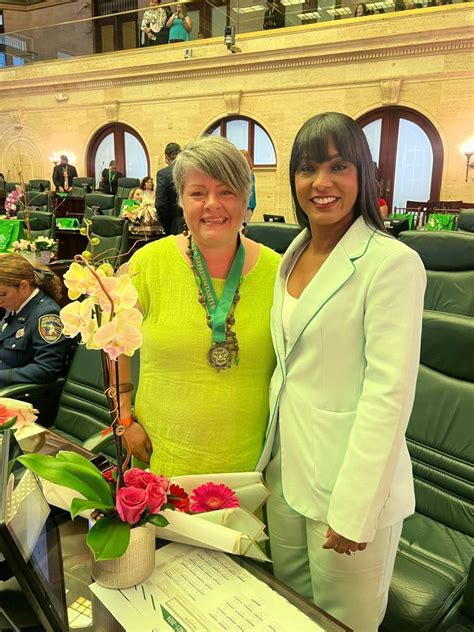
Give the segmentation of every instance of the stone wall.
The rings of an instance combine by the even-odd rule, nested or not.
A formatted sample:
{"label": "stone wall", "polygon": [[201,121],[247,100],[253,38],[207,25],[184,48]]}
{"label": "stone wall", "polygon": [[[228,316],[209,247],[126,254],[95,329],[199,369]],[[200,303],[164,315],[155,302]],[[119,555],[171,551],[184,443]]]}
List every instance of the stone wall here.
{"label": "stone wall", "polygon": [[440,134],[444,150],[444,165],[440,199],[474,200],[474,170],[465,184],[465,158],[460,151],[461,144],[473,133],[472,114],[474,102],[472,21],[473,10],[469,3],[284,29],[278,32],[252,33],[238,37],[239,54],[228,53],[220,38],[192,43],[193,58],[183,60],[184,45],[125,51],[1,70],[0,115],[0,171],[14,173],[20,148],[31,177],[50,177],[51,167],[48,158],[54,150],[66,148],[77,156],[76,163],[80,174],[85,174],[87,149],[94,134],[111,120],[130,124],[143,138],[152,161],[152,174],[163,165],[163,148],[169,140],[184,144],[224,116],[240,113],[258,121],[271,136],[277,153],[277,168],[257,170],[258,219],[263,212],[282,213],[291,221],[293,216],[287,176],[290,146],[298,129],[308,117],[324,110],[340,110],[356,118],[376,108],[397,104],[416,110],[430,119]]}

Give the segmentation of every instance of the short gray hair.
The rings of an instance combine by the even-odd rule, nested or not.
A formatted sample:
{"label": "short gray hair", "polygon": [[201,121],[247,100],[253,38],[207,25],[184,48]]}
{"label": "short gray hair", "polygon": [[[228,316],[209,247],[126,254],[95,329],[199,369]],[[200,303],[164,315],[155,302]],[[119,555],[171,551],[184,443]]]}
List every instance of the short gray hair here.
{"label": "short gray hair", "polygon": [[235,195],[240,196],[246,205],[250,196],[251,182],[251,173],[245,158],[233,144],[224,138],[213,136],[204,136],[189,143],[178,155],[173,166],[173,176],[178,198],[178,202],[182,207],[182,195],[189,170],[199,171],[229,187]]}

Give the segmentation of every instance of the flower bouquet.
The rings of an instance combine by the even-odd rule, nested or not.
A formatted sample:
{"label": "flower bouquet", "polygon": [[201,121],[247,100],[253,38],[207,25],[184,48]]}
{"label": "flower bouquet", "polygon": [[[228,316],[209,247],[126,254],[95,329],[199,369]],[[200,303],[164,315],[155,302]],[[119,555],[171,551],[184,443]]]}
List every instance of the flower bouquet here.
{"label": "flower bouquet", "polygon": [[32,262],[36,260],[43,264],[48,264],[52,258],[53,254],[57,252],[58,246],[57,241],[44,236],[40,236],[33,240],[29,239],[21,239],[13,242],[12,247],[15,253],[20,254]]}
{"label": "flower bouquet", "polygon": [[36,420],[38,411],[33,408],[32,404],[9,398],[4,398],[0,397],[0,433],[10,428],[14,431],[20,431],[32,425]]}
{"label": "flower bouquet", "polygon": [[166,234],[158,220],[154,203],[145,201],[139,202],[134,200],[124,200],[121,211],[121,217],[130,221],[130,232],[133,234]]}

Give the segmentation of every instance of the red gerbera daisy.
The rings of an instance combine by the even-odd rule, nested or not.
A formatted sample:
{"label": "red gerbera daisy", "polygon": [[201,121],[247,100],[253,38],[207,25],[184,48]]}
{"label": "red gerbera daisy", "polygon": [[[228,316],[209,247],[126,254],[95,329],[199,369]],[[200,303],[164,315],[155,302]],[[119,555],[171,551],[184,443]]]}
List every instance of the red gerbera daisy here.
{"label": "red gerbera daisy", "polygon": [[200,486],[193,490],[191,498],[191,511],[197,513],[212,511],[239,506],[239,501],[232,489],[223,484],[217,485],[211,482]]}
{"label": "red gerbera daisy", "polygon": [[184,512],[188,512],[190,508],[190,502],[189,497],[185,490],[179,486],[175,484],[171,484],[169,489],[168,496],[168,502],[174,506],[176,510]]}

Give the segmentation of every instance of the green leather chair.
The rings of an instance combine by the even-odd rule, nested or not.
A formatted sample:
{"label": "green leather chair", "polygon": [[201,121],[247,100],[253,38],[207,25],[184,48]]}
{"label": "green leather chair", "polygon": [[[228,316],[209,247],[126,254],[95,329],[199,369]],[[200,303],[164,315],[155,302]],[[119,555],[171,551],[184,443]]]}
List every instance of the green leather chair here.
{"label": "green leather chair", "polygon": [[300,226],[296,224],[290,224],[275,222],[250,222],[247,227],[247,234],[248,238],[265,245],[271,248],[280,254],[284,254],[291,243],[294,239],[302,230]]}
{"label": "green leather chair", "polygon": [[387,613],[381,628],[382,632],[442,632],[456,625],[467,625],[469,630],[474,630],[474,567],[473,563],[474,541],[474,452],[473,431],[474,407],[474,318],[431,311],[424,311],[420,367],[413,410],[407,431],[407,439],[412,461],[415,483],[416,513],[405,520],[390,590]]}
{"label": "green leather chair", "polygon": [[[114,268],[118,268],[124,261],[124,254],[128,251],[129,245],[129,235],[128,222],[121,218],[106,216],[93,216],[91,219],[91,237],[96,237],[100,239],[100,243],[94,247],[94,256],[96,261],[107,260]],[[90,251],[90,245],[86,248]]]}
{"label": "green leather chair", "polygon": [[[103,388],[102,370],[100,352],[93,350],[87,350],[84,345],[79,345],[76,351],[60,397],[58,412],[51,430],[77,444],[84,445],[87,440],[101,432],[104,428],[110,424],[110,417]],[[133,384],[138,385],[139,363],[139,354],[137,351],[132,358],[132,368]],[[104,453],[113,458],[115,457],[115,450],[112,442],[108,441],[109,446],[103,449]],[[135,390],[131,395],[134,402]]]}
{"label": "green leather chair", "polygon": [[25,203],[31,208],[39,211],[48,212],[52,210],[51,198],[48,193],[40,192],[36,190],[30,190],[25,192]]}
{"label": "green leather chair", "polygon": [[470,316],[474,316],[474,234],[463,232],[435,232],[405,231],[400,233],[399,240],[418,252],[424,264],[427,274],[427,286],[424,305],[425,309],[447,312]]}
{"label": "green leather chair", "polygon": [[76,197],[83,198],[86,194],[85,189],[83,185],[87,185],[90,189],[91,193],[94,188],[94,178],[90,177],[74,177],[72,183],[72,187],[71,196]]}
{"label": "green leather chair", "polygon": [[31,179],[26,185],[26,191],[33,191],[42,192],[51,190],[51,185],[50,180],[44,179]]}
{"label": "green leather chair", "polygon": [[131,178],[123,177],[118,179],[117,184],[117,191],[116,195],[115,204],[114,215],[119,216],[123,200],[128,199],[130,192],[135,188],[140,186],[140,180],[137,178]]}
{"label": "green leather chair", "polygon": [[101,210],[104,215],[108,215],[110,216],[114,215],[114,206],[115,196],[106,194],[98,193],[90,193],[85,195],[85,204],[84,219],[91,219],[92,215],[93,215],[92,206],[98,206]]}
{"label": "green leather chair", "polygon": [[472,209],[464,209],[460,211],[458,218],[458,231],[462,231],[467,232],[474,233],[474,208]]}
{"label": "green leather chair", "polygon": [[[30,211],[30,230],[32,238],[34,239],[41,236],[47,237],[51,239],[55,238],[56,231],[55,216],[53,212],[35,211]],[[24,211],[20,211],[16,214],[18,219],[24,220]]]}

